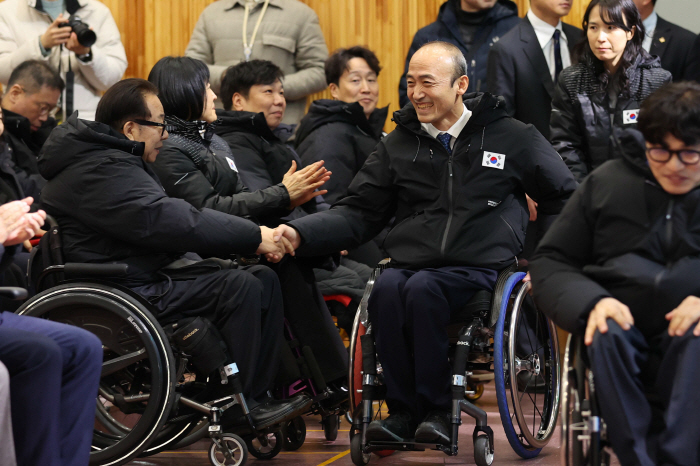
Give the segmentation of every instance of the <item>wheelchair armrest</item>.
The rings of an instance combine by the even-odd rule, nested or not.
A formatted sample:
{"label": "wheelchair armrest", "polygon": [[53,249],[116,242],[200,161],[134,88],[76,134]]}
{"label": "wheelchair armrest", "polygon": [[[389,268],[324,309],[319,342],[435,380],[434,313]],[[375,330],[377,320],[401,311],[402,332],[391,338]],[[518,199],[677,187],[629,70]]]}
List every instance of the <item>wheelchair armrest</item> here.
{"label": "wheelchair armrest", "polygon": [[28,293],[26,289],[18,287],[0,287],[0,297],[13,300],[23,300],[28,297]]}
{"label": "wheelchair armrest", "polygon": [[66,263],[63,268],[66,278],[77,277],[83,277],[87,276],[92,277],[122,277],[127,275],[128,271],[128,265],[116,263],[114,264],[98,264],[76,263]]}

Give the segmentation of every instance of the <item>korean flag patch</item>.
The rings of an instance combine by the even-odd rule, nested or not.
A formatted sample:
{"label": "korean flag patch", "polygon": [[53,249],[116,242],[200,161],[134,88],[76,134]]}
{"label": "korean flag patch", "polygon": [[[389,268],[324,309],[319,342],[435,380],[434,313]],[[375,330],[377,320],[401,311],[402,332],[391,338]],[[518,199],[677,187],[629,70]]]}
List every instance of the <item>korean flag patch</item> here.
{"label": "korean flag patch", "polygon": [[233,171],[237,172],[237,168],[234,161],[230,158],[229,157],[225,157],[230,167]]}
{"label": "korean flag patch", "polygon": [[499,169],[503,169],[505,162],[506,155],[492,152],[485,151],[482,162],[482,166],[487,167]]}
{"label": "korean flag patch", "polygon": [[626,124],[632,124],[637,123],[638,118],[639,114],[639,109],[635,109],[631,110],[627,110],[623,111],[623,123]]}

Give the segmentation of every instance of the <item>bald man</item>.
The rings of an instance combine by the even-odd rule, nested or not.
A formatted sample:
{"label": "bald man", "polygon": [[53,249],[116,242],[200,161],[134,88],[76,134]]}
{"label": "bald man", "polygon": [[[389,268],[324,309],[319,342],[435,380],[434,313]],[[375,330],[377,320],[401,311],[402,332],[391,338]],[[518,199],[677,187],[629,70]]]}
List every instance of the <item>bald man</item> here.
{"label": "bald man", "polygon": [[330,210],[293,221],[277,228],[303,254],[320,254],[355,247],[374,238],[394,215],[396,220],[384,243],[394,267],[383,272],[376,282],[368,307],[387,389],[388,418],[372,422],[366,432],[369,441],[414,439],[418,442],[450,443],[451,371],[448,361],[448,338],[445,328],[452,312],[460,310],[478,289],[493,290],[499,270],[511,265],[522,248],[529,216],[525,193],[539,203],[539,215],[556,216],[577,185],[563,161],[535,128],[508,117],[503,100],[488,93],[466,93],[469,84],[466,61],[458,48],[449,43],[435,42],[424,45],[412,56],[407,73],[408,96],[411,103],[393,115],[398,127],[379,143],[349,187],[347,196],[336,203]]}

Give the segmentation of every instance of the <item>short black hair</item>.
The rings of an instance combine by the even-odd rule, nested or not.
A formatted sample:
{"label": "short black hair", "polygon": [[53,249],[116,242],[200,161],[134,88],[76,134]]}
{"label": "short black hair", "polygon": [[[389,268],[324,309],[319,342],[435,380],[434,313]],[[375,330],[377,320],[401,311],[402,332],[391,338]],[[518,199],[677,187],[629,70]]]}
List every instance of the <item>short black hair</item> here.
{"label": "short black hair", "polygon": [[453,44],[442,41],[430,41],[421,46],[418,50],[428,46],[438,46],[452,55],[453,65],[453,71],[450,84],[451,86],[462,76],[467,75],[467,62],[461,50]]}
{"label": "short black hair", "polygon": [[692,82],[678,82],[664,85],[653,93],[641,103],[638,121],[638,129],[643,133],[645,140],[653,144],[664,144],[664,138],[669,133],[689,146],[700,144],[700,83]]}
{"label": "short black hair", "polygon": [[329,86],[332,83],[338,85],[341,76],[348,67],[348,62],[354,58],[360,58],[364,59],[372,71],[378,76],[381,70],[379,61],[374,52],[362,46],[355,46],[347,49],[343,48],[338,49],[326,59],[324,67],[326,81]]}
{"label": "short black hair", "polygon": [[14,69],[11,74],[7,86],[7,90],[15,84],[19,84],[27,92],[31,94],[38,92],[44,86],[62,92],[65,86],[64,82],[58,73],[45,62],[37,60],[28,60],[23,62]]}
{"label": "short black hair", "polygon": [[147,79],[159,89],[159,96],[164,108],[165,114],[169,116],[174,116],[187,121],[200,120],[203,113],[206,101],[207,88],[210,78],[209,69],[203,61],[188,57],[176,57],[169,56],[160,59],[153,67]]}
{"label": "short black hair", "polygon": [[150,94],[158,96],[158,88],[148,81],[137,78],[129,78],[118,82],[108,89],[99,101],[96,111],[95,121],[103,123],[108,125],[117,131],[121,132],[125,123],[128,121],[136,119],[150,119],[151,115],[146,103],[145,97]]}
{"label": "short black hair", "polygon": [[279,67],[270,61],[266,60],[252,60],[247,62],[242,62],[227,69],[221,83],[220,95],[223,105],[226,110],[231,110],[232,106],[232,98],[235,93],[239,93],[247,99],[249,94],[250,88],[254,85],[269,85],[278,80],[282,80],[284,73]]}

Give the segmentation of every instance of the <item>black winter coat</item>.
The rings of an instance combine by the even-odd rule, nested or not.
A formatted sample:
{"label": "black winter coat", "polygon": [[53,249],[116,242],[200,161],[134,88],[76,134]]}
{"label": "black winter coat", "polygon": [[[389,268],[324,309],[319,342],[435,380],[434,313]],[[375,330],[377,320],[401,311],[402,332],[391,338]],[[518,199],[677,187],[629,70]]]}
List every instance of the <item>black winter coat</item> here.
{"label": "black winter coat", "polygon": [[152,167],[163,185],[168,196],[183,199],[198,208],[207,208],[242,217],[262,218],[266,216],[279,216],[289,211],[285,208],[291,203],[285,185],[279,184],[251,193],[241,180],[232,154],[226,142],[214,134],[208,134],[208,138],[201,138],[197,141],[176,132],[171,132]]}
{"label": "black winter coat", "polygon": [[[636,121],[642,101],[662,85],[671,81],[671,73],[662,69],[658,58],[650,56],[644,52],[637,57],[637,62],[626,71],[629,81],[628,89],[620,93],[615,109],[610,109],[608,92],[602,86],[592,67],[582,63],[568,67],[560,74],[552,102],[550,141],[574,174],[578,182],[582,181],[590,172],[606,161],[621,156],[614,149],[611,137],[613,128],[628,129],[636,129]],[[613,122],[609,117],[614,111]]]}
{"label": "black winter coat", "polygon": [[487,82],[487,70],[488,56],[491,46],[516,25],[520,21],[516,4],[509,0],[500,0],[492,7],[483,21],[482,26],[475,35],[474,42],[477,46],[475,50],[468,50],[464,42],[458,21],[456,8],[460,8],[460,0],[447,0],[440,8],[437,20],[416,32],[406,58],[404,71],[399,84],[399,102],[402,107],[408,104],[406,76],[411,58],[420,47],[431,41],[442,41],[450,43],[458,47],[467,59],[469,83],[468,92],[478,92],[486,90]]}
{"label": "black winter coat", "polygon": [[[291,166],[294,159],[297,163],[297,167],[302,168],[300,160],[297,155],[286,143],[286,138],[291,134],[290,127],[283,125],[274,132],[269,128],[263,113],[255,113],[240,111],[216,111],[219,118],[215,131],[228,145],[231,150],[243,184],[252,191],[263,190],[281,183],[285,174]],[[328,208],[326,203],[319,204],[322,199],[316,198],[290,211],[282,212],[278,217],[268,218],[264,223],[268,226],[275,227],[280,223],[281,219],[290,219],[303,217],[309,213]]]}
{"label": "black winter coat", "polygon": [[39,173],[37,161],[40,150],[51,132],[56,126],[56,122],[53,118],[49,118],[38,131],[32,132],[29,120],[25,117],[3,108],[3,118],[5,126],[3,138],[7,143],[10,155],[10,164],[25,195],[33,197],[38,202],[40,198],[40,192],[47,181]]}
{"label": "black winter coat", "polygon": [[65,261],[71,262],[106,263],[116,262],[129,264],[129,275],[123,281],[126,286],[136,286],[162,280],[157,272],[187,251],[209,256],[254,253],[261,241],[259,226],[250,221],[208,209],[198,210],[186,201],[168,197],[152,171],[142,159],[145,144],[131,141],[103,124],[79,119],[74,113],[66,122],[55,129],[45,144],[38,163],[41,174],[49,181],[41,194],[46,212],[55,217],[61,227]]}
{"label": "black winter coat", "polygon": [[473,114],[457,139],[451,157],[439,142],[422,129],[412,104],[393,114],[398,127],[379,143],[349,187],[349,194],[328,211],[290,222],[301,234],[304,241],[299,253],[323,253],[352,248],[375,237],[393,215],[397,216],[394,225],[384,241],[384,248],[397,266],[416,268],[456,265],[501,269],[512,263],[522,248],[529,218],[525,193],[537,201],[542,216],[557,215],[577,185],[558,155],[536,129],[507,116],[503,100],[487,93],[465,95],[464,102]]}
{"label": "black winter coat", "polygon": [[700,296],[700,204],[700,189],[696,188],[682,196],[670,195],[657,183],[646,163],[644,138],[637,130],[627,130],[620,138],[624,158],[607,162],[590,174],[577,190],[542,240],[530,265],[535,299],[539,307],[558,325],[567,331],[580,334],[584,332],[589,313],[600,299],[612,296],[629,306],[637,327],[647,336],[655,335],[669,327],[664,315],[674,309],[689,295]]}
{"label": "black winter coat", "polygon": [[347,188],[381,138],[389,107],[377,109],[367,118],[360,103],[348,103],[325,99],[312,102],[308,113],[302,120],[297,131],[295,140],[297,153],[305,166],[324,159],[324,166],[333,173],[330,179],[322,188],[328,191],[323,198],[331,205],[347,194]]}

